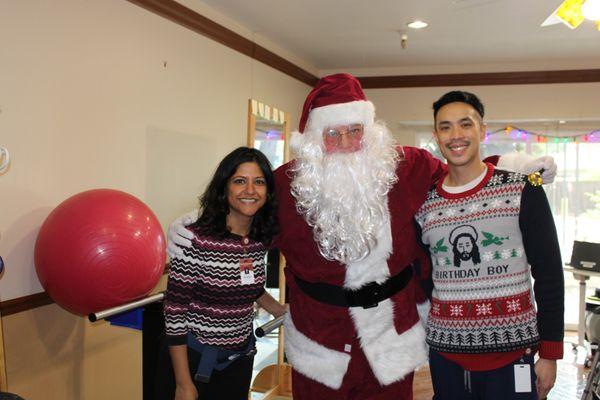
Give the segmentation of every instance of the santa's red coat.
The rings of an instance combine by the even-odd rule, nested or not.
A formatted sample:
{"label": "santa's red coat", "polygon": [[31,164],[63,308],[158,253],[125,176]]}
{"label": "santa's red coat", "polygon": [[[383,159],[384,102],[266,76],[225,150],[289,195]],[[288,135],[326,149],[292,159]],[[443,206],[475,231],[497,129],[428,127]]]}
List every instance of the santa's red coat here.
{"label": "santa's red coat", "polygon": [[356,345],[360,346],[376,379],[384,387],[400,381],[427,360],[424,331],[417,308],[425,299],[415,277],[408,286],[374,308],[345,308],[321,303],[307,296],[297,287],[294,276],[310,282],[322,282],[355,289],[373,281],[380,281],[397,274],[417,259],[425,266],[429,262],[417,242],[413,219],[415,213],[425,200],[428,189],[443,173],[444,165],[424,150],[408,147],[398,148],[400,160],[397,167],[397,182],[388,194],[389,219],[378,236],[378,244],[364,260],[348,265],[330,261],[321,256],[313,237],[313,231],[296,209],[295,200],[290,191],[291,175],[289,162],[275,171],[281,229],[274,245],[281,250],[287,261],[286,278],[289,290],[290,314],[286,322],[286,354],[296,372],[334,390],[348,384],[344,379]]}

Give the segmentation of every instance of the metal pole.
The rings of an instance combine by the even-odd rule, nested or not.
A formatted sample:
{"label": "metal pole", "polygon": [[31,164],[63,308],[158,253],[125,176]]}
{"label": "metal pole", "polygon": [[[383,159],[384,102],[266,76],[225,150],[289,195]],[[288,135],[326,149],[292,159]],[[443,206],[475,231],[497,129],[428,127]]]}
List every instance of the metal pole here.
{"label": "metal pole", "polygon": [[255,333],[257,337],[263,337],[270,332],[280,327],[283,323],[285,316],[285,314],[268,322],[263,325],[256,328]]}
{"label": "metal pole", "polygon": [[581,400],[590,400],[594,398],[593,391],[597,385],[599,370],[598,364],[598,360],[600,353],[600,349],[596,351],[589,373],[588,371],[588,376],[585,387],[582,394]]}
{"label": "metal pole", "polygon": [[113,316],[139,307],[148,304],[163,300],[165,296],[165,292],[161,292],[142,299],[138,300],[118,306],[109,309],[94,313],[88,315],[89,321],[93,322]]}

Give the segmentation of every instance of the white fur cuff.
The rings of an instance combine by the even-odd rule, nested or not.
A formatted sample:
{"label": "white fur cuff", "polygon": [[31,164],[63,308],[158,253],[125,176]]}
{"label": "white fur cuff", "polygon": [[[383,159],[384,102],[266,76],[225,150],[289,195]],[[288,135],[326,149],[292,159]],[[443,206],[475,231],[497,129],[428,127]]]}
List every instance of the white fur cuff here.
{"label": "white fur cuff", "polygon": [[315,130],[319,132],[323,130],[326,126],[340,125],[344,124],[361,123],[366,126],[374,124],[374,119],[375,111],[373,103],[366,101],[353,101],[353,102],[333,104],[331,105],[315,108],[310,111],[309,117],[304,132]]}

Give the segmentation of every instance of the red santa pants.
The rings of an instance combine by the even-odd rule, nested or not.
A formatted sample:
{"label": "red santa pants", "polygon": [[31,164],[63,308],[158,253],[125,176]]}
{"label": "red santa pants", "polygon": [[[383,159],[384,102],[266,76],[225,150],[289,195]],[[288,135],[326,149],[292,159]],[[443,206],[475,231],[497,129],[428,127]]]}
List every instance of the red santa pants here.
{"label": "red santa pants", "polygon": [[358,344],[353,346],[351,354],[351,360],[349,364],[348,370],[343,380],[341,387],[337,390],[332,389],[293,370],[292,373],[292,388],[294,400],[413,400],[412,388],[413,384],[413,373],[406,376],[400,381],[384,386],[379,383],[375,377],[363,353],[360,349]]}

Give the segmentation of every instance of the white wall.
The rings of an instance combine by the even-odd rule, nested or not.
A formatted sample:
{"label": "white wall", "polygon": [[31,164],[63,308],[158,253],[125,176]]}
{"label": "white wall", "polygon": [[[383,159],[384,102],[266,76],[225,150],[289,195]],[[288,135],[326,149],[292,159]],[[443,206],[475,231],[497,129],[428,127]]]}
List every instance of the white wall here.
{"label": "white wall", "polygon": [[12,155],[12,168],[0,178],[2,212],[0,216],[0,252],[6,263],[6,272],[0,281],[0,297],[5,300],[41,291],[33,269],[32,252],[37,230],[50,210],[64,199],[83,190],[105,187],[124,190],[147,202],[164,224],[192,207],[220,158],[235,147],[246,143],[247,101],[251,96],[292,114],[292,126],[296,126],[301,105],[309,87],[300,82],[124,0],[83,1],[79,0],[23,0],[3,3],[0,18],[0,37],[7,38],[0,49],[0,145],[7,147]]}
{"label": "white wall", "polygon": [[[1,2],[0,22],[0,145],[9,148],[13,159],[9,171],[0,176],[0,252],[7,268],[0,280],[0,301],[43,291],[35,275],[33,252],[36,233],[51,209],[71,195],[92,188],[117,188],[139,197],[153,209],[164,226],[176,216],[196,206],[197,198],[219,161],[229,150],[246,143],[247,101],[251,97],[288,112],[294,128],[309,86],[124,0],[23,0]],[[141,333],[103,323],[92,324],[53,305],[2,317],[9,390],[29,400],[141,399]]]}

